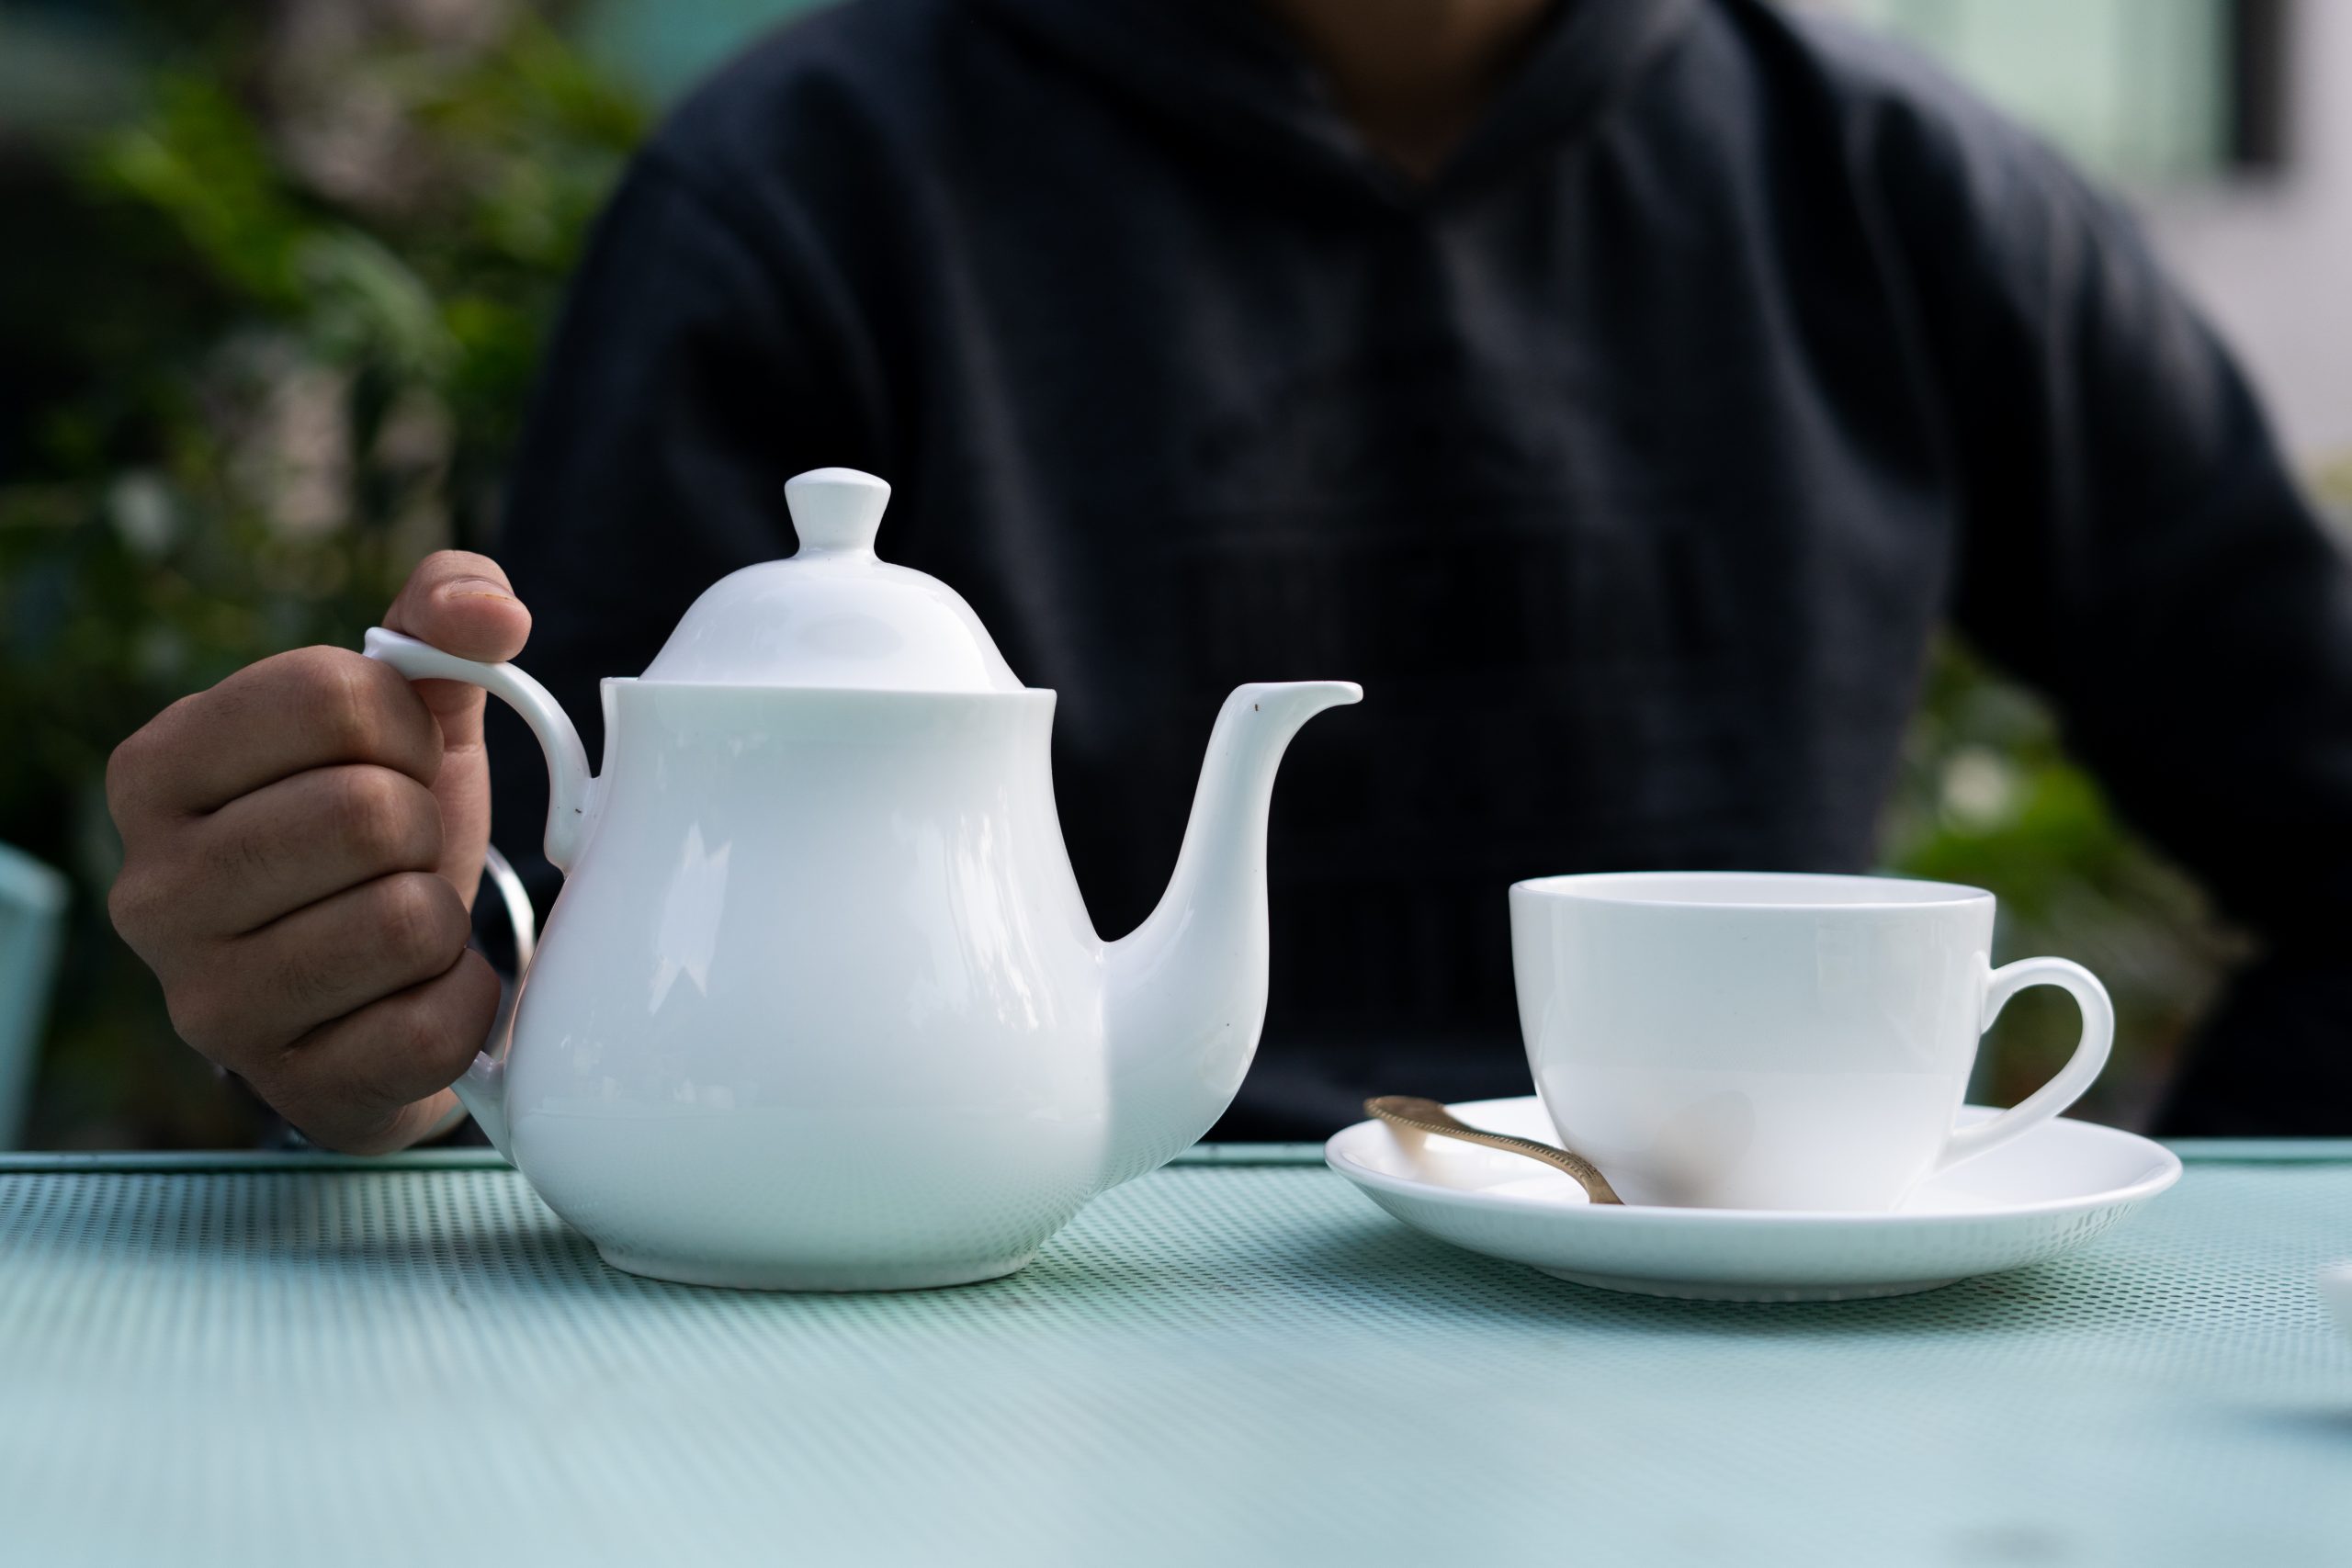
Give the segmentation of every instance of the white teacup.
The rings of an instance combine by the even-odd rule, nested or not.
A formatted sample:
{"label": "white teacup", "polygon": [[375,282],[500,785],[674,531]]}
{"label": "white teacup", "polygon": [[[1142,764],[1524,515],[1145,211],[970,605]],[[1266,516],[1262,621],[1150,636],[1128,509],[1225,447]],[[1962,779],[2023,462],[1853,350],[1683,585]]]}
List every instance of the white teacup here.
{"label": "white teacup", "polygon": [[[1627,1202],[1721,1208],[1860,1212],[1894,1209],[1924,1177],[2005,1143],[2065,1110],[2093,1083],[2109,1055],[2114,1020],[2107,991],[2086,969],[2060,958],[2034,958],[1991,968],[1995,897],[1964,886],[1875,877],[1743,873],[1641,873],[1557,876],[1519,883],[1510,890],[1517,996],[1533,1078],[1564,1144],[1597,1164]],[[2075,1055],[2050,1082],[2007,1112],[1962,1129],[1953,1126],[1983,1032],[2015,992],[2034,985],[2059,985],[2076,998],[2085,1027]]]}

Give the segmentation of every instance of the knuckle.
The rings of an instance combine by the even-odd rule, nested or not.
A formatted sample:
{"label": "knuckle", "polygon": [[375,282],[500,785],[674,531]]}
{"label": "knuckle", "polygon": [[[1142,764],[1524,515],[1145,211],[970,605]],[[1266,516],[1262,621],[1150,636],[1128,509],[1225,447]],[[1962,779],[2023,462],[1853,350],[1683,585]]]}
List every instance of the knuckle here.
{"label": "knuckle", "polygon": [[207,1058],[228,1066],[235,1053],[233,1046],[234,1012],[223,989],[207,983],[185,982],[166,988],[167,1013],[178,1038]]}
{"label": "knuckle", "polygon": [[486,960],[468,952],[432,1000],[428,1035],[418,1045],[420,1055],[433,1066],[435,1089],[456,1080],[468,1067],[487,1041],[499,1002],[499,982]]}
{"label": "knuckle", "polygon": [[109,918],[117,932],[137,949],[153,930],[152,918],[157,907],[151,880],[131,871],[128,864],[108,890],[107,902]]}
{"label": "knuckle", "polygon": [[405,998],[379,1004],[369,1027],[355,1043],[355,1055],[346,1070],[345,1093],[354,1103],[392,1111],[425,1091],[415,1058],[425,1032],[417,1008]]}
{"label": "knuckle", "polygon": [[181,880],[169,864],[157,865],[151,857],[128,859],[106,895],[107,914],[116,932],[153,968],[160,970],[171,967],[177,948],[184,945],[190,929],[187,918],[190,901],[181,895]]}
{"label": "knuckle", "polygon": [[422,995],[410,994],[383,1000],[372,1007],[349,1037],[342,1074],[342,1097],[353,1105],[392,1111],[455,1078],[456,1069],[441,1077],[436,1046],[448,1031],[439,1026],[437,1014]]}
{"label": "knuckle", "polygon": [[379,916],[386,948],[408,971],[438,974],[455,962],[469,935],[464,911],[454,889],[433,873],[411,873],[385,879]]}
{"label": "knuckle", "polygon": [[389,863],[416,853],[423,847],[424,818],[433,807],[432,796],[413,780],[379,767],[350,769],[337,782],[331,795],[331,831],[372,864]]}
{"label": "knuckle", "polygon": [[480,1043],[469,1039],[454,1007],[433,1004],[443,999],[420,998],[404,1010],[396,1043],[411,1078],[420,1093],[444,1087],[457,1077],[474,1054]]}
{"label": "knuckle", "polygon": [[378,667],[363,658],[341,649],[322,648],[300,650],[288,658],[295,661],[289,674],[292,683],[291,697],[299,721],[345,756],[373,755],[389,729],[384,688],[370,672]]}
{"label": "knuckle", "polygon": [[125,815],[130,799],[149,769],[148,753],[152,745],[151,725],[134,731],[119,742],[110,752],[105,773],[105,789],[109,809],[119,825]]}
{"label": "knuckle", "polygon": [[171,775],[172,735],[187,730],[187,722],[200,699],[201,694],[178,698],[117,744],[108,756],[103,784],[109,810],[119,826],[133,814],[141,798],[154,793],[157,780],[168,781]]}
{"label": "knuckle", "polygon": [[486,988],[475,983],[477,977],[460,973],[401,998],[385,1043],[383,1061],[388,1089],[403,1101],[446,1088],[462,1074],[484,1043],[495,1008],[495,981]]}

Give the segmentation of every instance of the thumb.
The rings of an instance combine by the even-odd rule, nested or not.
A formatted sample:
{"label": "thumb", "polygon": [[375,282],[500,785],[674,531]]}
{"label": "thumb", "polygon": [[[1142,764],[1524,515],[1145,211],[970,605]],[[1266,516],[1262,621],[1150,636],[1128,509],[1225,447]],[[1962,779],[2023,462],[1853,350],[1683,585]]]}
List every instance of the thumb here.
{"label": "thumb", "polygon": [[[384,617],[384,625],[460,658],[492,663],[512,659],[524,648],[532,624],[529,613],[515,596],[503,570],[486,556],[459,551],[441,551],[426,558],[413,571]],[[485,693],[468,682],[435,680],[415,682],[414,690],[439,724],[443,741],[442,765],[432,788],[441,808],[444,843],[440,871],[471,908],[490,833],[489,774],[482,734]]]}
{"label": "thumb", "polygon": [[[446,549],[428,556],[414,569],[385,615],[384,625],[455,656],[487,663],[513,660],[524,648],[532,624],[528,611],[514,595],[503,570],[486,555]],[[441,724],[445,747],[469,748],[481,745],[484,694],[479,688],[458,682],[428,681],[416,683],[418,694]]]}

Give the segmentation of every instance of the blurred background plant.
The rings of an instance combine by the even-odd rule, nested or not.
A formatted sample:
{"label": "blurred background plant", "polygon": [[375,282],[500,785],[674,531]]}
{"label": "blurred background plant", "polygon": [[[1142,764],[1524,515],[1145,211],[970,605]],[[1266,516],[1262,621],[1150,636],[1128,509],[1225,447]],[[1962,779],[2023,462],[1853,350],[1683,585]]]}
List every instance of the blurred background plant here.
{"label": "blurred background plant", "polygon": [[[119,856],[101,793],[111,746],[166,704],[269,653],[311,641],[352,645],[418,555],[445,544],[486,545],[537,351],[587,224],[658,100],[796,0],[616,0],[570,9],[504,0],[377,0],[221,7],[198,0],[37,7],[0,0],[0,201],[12,239],[0,261],[0,836],[69,871],[78,890],[30,1132],[38,1145],[164,1147],[247,1143],[257,1128],[251,1108],[173,1039],[155,986],[107,925],[103,900]],[[1940,656],[1887,818],[1887,863],[1900,870],[1990,886],[2004,897],[2006,953],[2069,953],[2109,979],[2122,1017],[2118,1060],[2087,1113],[2137,1121],[2236,947],[2194,891],[2116,822],[2037,703],[1956,648]],[[2044,1075],[2073,1041],[2072,1013],[2031,992],[2010,1010],[1984,1071],[1983,1093],[2011,1100]],[[2349,464],[2323,476],[2338,499],[2352,499]]]}
{"label": "blurred background plant", "polygon": [[108,45],[129,68],[9,130],[0,147],[0,192],[16,242],[0,248],[0,336],[10,369],[0,400],[0,836],[66,869],[78,888],[31,1129],[36,1143],[140,1146],[245,1142],[251,1109],[173,1040],[154,985],[107,926],[103,901],[119,854],[103,802],[103,767],[113,743],[171,701],[266,654],[310,642],[353,643],[418,556],[445,543],[486,544],[495,519],[500,466],[525,409],[537,351],[584,229],[647,119],[639,98],[589,65],[542,11],[444,2],[399,5],[126,7],[107,17]]}
{"label": "blurred background plant", "polygon": [[[2088,965],[2109,987],[2118,1012],[2115,1062],[2078,1113],[2130,1126],[2145,1123],[2184,1043],[2245,944],[2216,919],[2195,885],[2143,845],[2111,814],[2096,783],[2064,755],[2052,715],[2033,694],[1995,674],[1963,647],[1940,649],[1906,743],[1900,783],[1887,812],[1882,844],[1888,867],[1909,874],[1987,887],[2001,900],[1996,961],[2041,953],[2063,954]],[[2052,990],[2024,992],[2007,1007],[1979,1061],[1972,1100],[2012,1104],[2053,1074],[2076,1045],[2080,1025],[2071,999]]]}

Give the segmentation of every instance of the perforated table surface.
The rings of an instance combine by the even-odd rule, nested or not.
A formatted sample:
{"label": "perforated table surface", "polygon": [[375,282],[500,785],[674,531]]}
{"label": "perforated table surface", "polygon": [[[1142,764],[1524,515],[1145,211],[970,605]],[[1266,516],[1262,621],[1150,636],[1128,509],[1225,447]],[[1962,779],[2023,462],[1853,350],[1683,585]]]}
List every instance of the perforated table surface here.
{"label": "perforated table surface", "polygon": [[11,1564],[574,1562],[1494,1563],[2352,1563],[2352,1347],[2327,1324],[2314,1273],[2352,1252],[2352,1144],[2197,1146],[2177,1189],[2072,1258],[1909,1298],[1815,1305],[1702,1304],[1611,1295],[1441,1247],[1382,1214],[1302,1149],[1212,1149],[1099,1199],[1021,1275],[960,1290],[853,1298],[763,1295],[663,1285],[612,1271],[492,1157],[0,1156],[0,1561]]}

